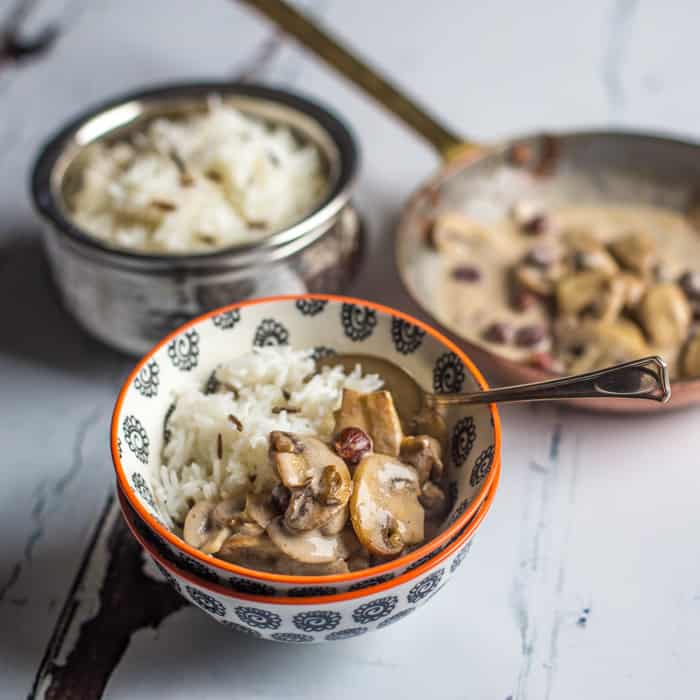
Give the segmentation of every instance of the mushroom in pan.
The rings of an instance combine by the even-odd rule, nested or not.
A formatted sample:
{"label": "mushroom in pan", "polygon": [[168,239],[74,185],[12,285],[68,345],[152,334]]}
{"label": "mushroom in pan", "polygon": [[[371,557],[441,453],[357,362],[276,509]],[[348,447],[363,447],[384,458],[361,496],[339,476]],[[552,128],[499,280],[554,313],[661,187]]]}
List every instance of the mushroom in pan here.
{"label": "mushroom in pan", "polygon": [[687,336],[693,312],[685,295],[677,284],[669,282],[652,285],[647,291],[640,303],[638,311],[641,323],[650,339],[656,344],[667,347],[682,343]]}
{"label": "mushroom in pan", "polygon": [[656,246],[653,240],[648,235],[641,233],[630,233],[611,242],[608,247],[610,251],[622,267],[641,275],[646,275],[650,273],[657,261]]}
{"label": "mushroom in pan", "polygon": [[683,376],[690,377],[696,377],[700,376],[700,332],[690,339],[685,348],[682,357],[681,369]]}
{"label": "mushroom in pan", "polygon": [[419,501],[420,485],[417,470],[395,458],[381,454],[368,454],[360,461],[354,475],[354,488],[350,503],[351,520],[360,543],[372,553],[381,556],[397,555],[408,545],[420,543],[424,538],[424,511]]}
{"label": "mushroom in pan", "polygon": [[648,347],[639,328],[635,323],[622,318],[612,323],[592,320],[574,324],[562,323],[557,326],[557,342],[559,354],[570,359],[569,369],[573,373],[580,373],[621,362],[638,358],[648,354]]}

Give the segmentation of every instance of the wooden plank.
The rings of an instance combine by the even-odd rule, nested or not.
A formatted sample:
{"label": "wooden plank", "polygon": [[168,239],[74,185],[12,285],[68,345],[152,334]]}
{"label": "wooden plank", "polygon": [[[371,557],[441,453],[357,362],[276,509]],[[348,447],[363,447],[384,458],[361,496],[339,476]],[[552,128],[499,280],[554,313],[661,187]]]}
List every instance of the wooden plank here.
{"label": "wooden plank", "polygon": [[[97,700],[101,697],[111,674],[123,655],[133,634],[143,627],[157,628],[165,618],[188,603],[166,583],[153,579],[144,572],[144,557],[142,550],[125,525],[114,496],[109,495],[52,634],[29,696],[29,700]],[[93,605],[95,595],[98,600],[97,610]]]}

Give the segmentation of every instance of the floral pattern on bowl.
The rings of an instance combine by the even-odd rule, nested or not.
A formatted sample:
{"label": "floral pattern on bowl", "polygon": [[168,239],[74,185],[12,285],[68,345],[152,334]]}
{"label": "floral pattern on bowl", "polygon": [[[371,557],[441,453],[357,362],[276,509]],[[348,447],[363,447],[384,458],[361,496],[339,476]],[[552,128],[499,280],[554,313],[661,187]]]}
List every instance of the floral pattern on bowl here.
{"label": "floral pattern on bowl", "polygon": [[[451,406],[445,416],[448,433],[445,460],[453,507],[436,539],[389,563],[344,575],[302,577],[277,575],[248,570],[193,550],[165,526],[154,482],[159,470],[161,450],[169,432],[166,422],[176,394],[189,387],[204,387],[216,366],[254,347],[273,344],[292,344],[296,348],[315,348],[319,356],[344,352],[380,355],[407,369],[425,388],[450,393],[485,386],[482,377],[462,352],[430,327],[397,311],[362,300],[313,295],[258,300],[219,309],[188,324],[157,346],[140,362],[123,387],[115,409],[112,427],[113,458],[120,486],[153,541],[158,552],[174,562],[189,562],[187,570],[207,570],[209,580],[234,580],[239,591],[262,584],[279,596],[308,587],[331,586],[340,593],[359,589],[380,577],[397,577],[438,555],[450,542],[454,541],[477,511],[493,483],[500,452],[500,426],[495,406]],[[153,372],[157,366],[157,390],[145,389]]]}

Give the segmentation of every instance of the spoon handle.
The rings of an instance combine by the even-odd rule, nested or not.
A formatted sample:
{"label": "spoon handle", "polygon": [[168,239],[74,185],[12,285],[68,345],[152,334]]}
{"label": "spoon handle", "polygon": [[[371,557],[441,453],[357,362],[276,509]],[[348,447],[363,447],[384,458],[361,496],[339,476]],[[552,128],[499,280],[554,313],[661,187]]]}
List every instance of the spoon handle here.
{"label": "spoon handle", "polygon": [[665,403],[670,397],[671,391],[667,365],[661,357],[652,356],[588,373],[551,380],[464,394],[430,395],[430,403],[437,405],[472,404],[551,400],[576,398],[623,397],[654,400]]}

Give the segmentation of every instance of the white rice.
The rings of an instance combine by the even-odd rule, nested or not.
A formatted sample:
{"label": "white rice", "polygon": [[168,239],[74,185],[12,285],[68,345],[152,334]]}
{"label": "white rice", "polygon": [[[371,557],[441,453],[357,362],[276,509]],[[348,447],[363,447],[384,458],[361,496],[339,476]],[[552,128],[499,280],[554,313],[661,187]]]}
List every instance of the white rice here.
{"label": "white rice", "polygon": [[[270,431],[277,430],[317,435],[323,440],[330,441],[334,425],[333,412],[340,406],[342,389],[346,387],[365,393],[380,389],[383,381],[376,375],[363,376],[359,364],[351,374],[345,374],[342,367],[325,368],[305,383],[304,379],[316,370],[311,350],[272,347],[256,349],[218,368],[215,377],[223,384],[222,393],[208,394],[196,389],[187,390],[177,397],[176,406],[168,421],[170,438],[163,450],[163,463],[153,485],[163,514],[169,518],[168,525],[181,524],[192,503],[205,498],[222,498],[249,488],[256,491],[268,488],[277,481],[268,454]],[[288,406],[300,409],[299,413],[273,412],[275,406]],[[243,425],[243,431],[239,431],[228,415],[234,415]],[[218,459],[218,434],[222,434],[223,456]],[[227,386],[235,387],[238,396],[227,390]],[[291,396],[288,401],[283,390]]]}
{"label": "white rice", "polygon": [[183,253],[212,250],[260,239],[303,218],[319,201],[326,184],[318,149],[312,144],[300,145],[289,129],[283,126],[271,126],[243,114],[213,95],[209,100],[207,112],[183,120],[159,119],[133,138],[108,145],[97,143],[87,150],[82,183],[72,203],[73,218],[82,229],[111,245],[151,253]]}

